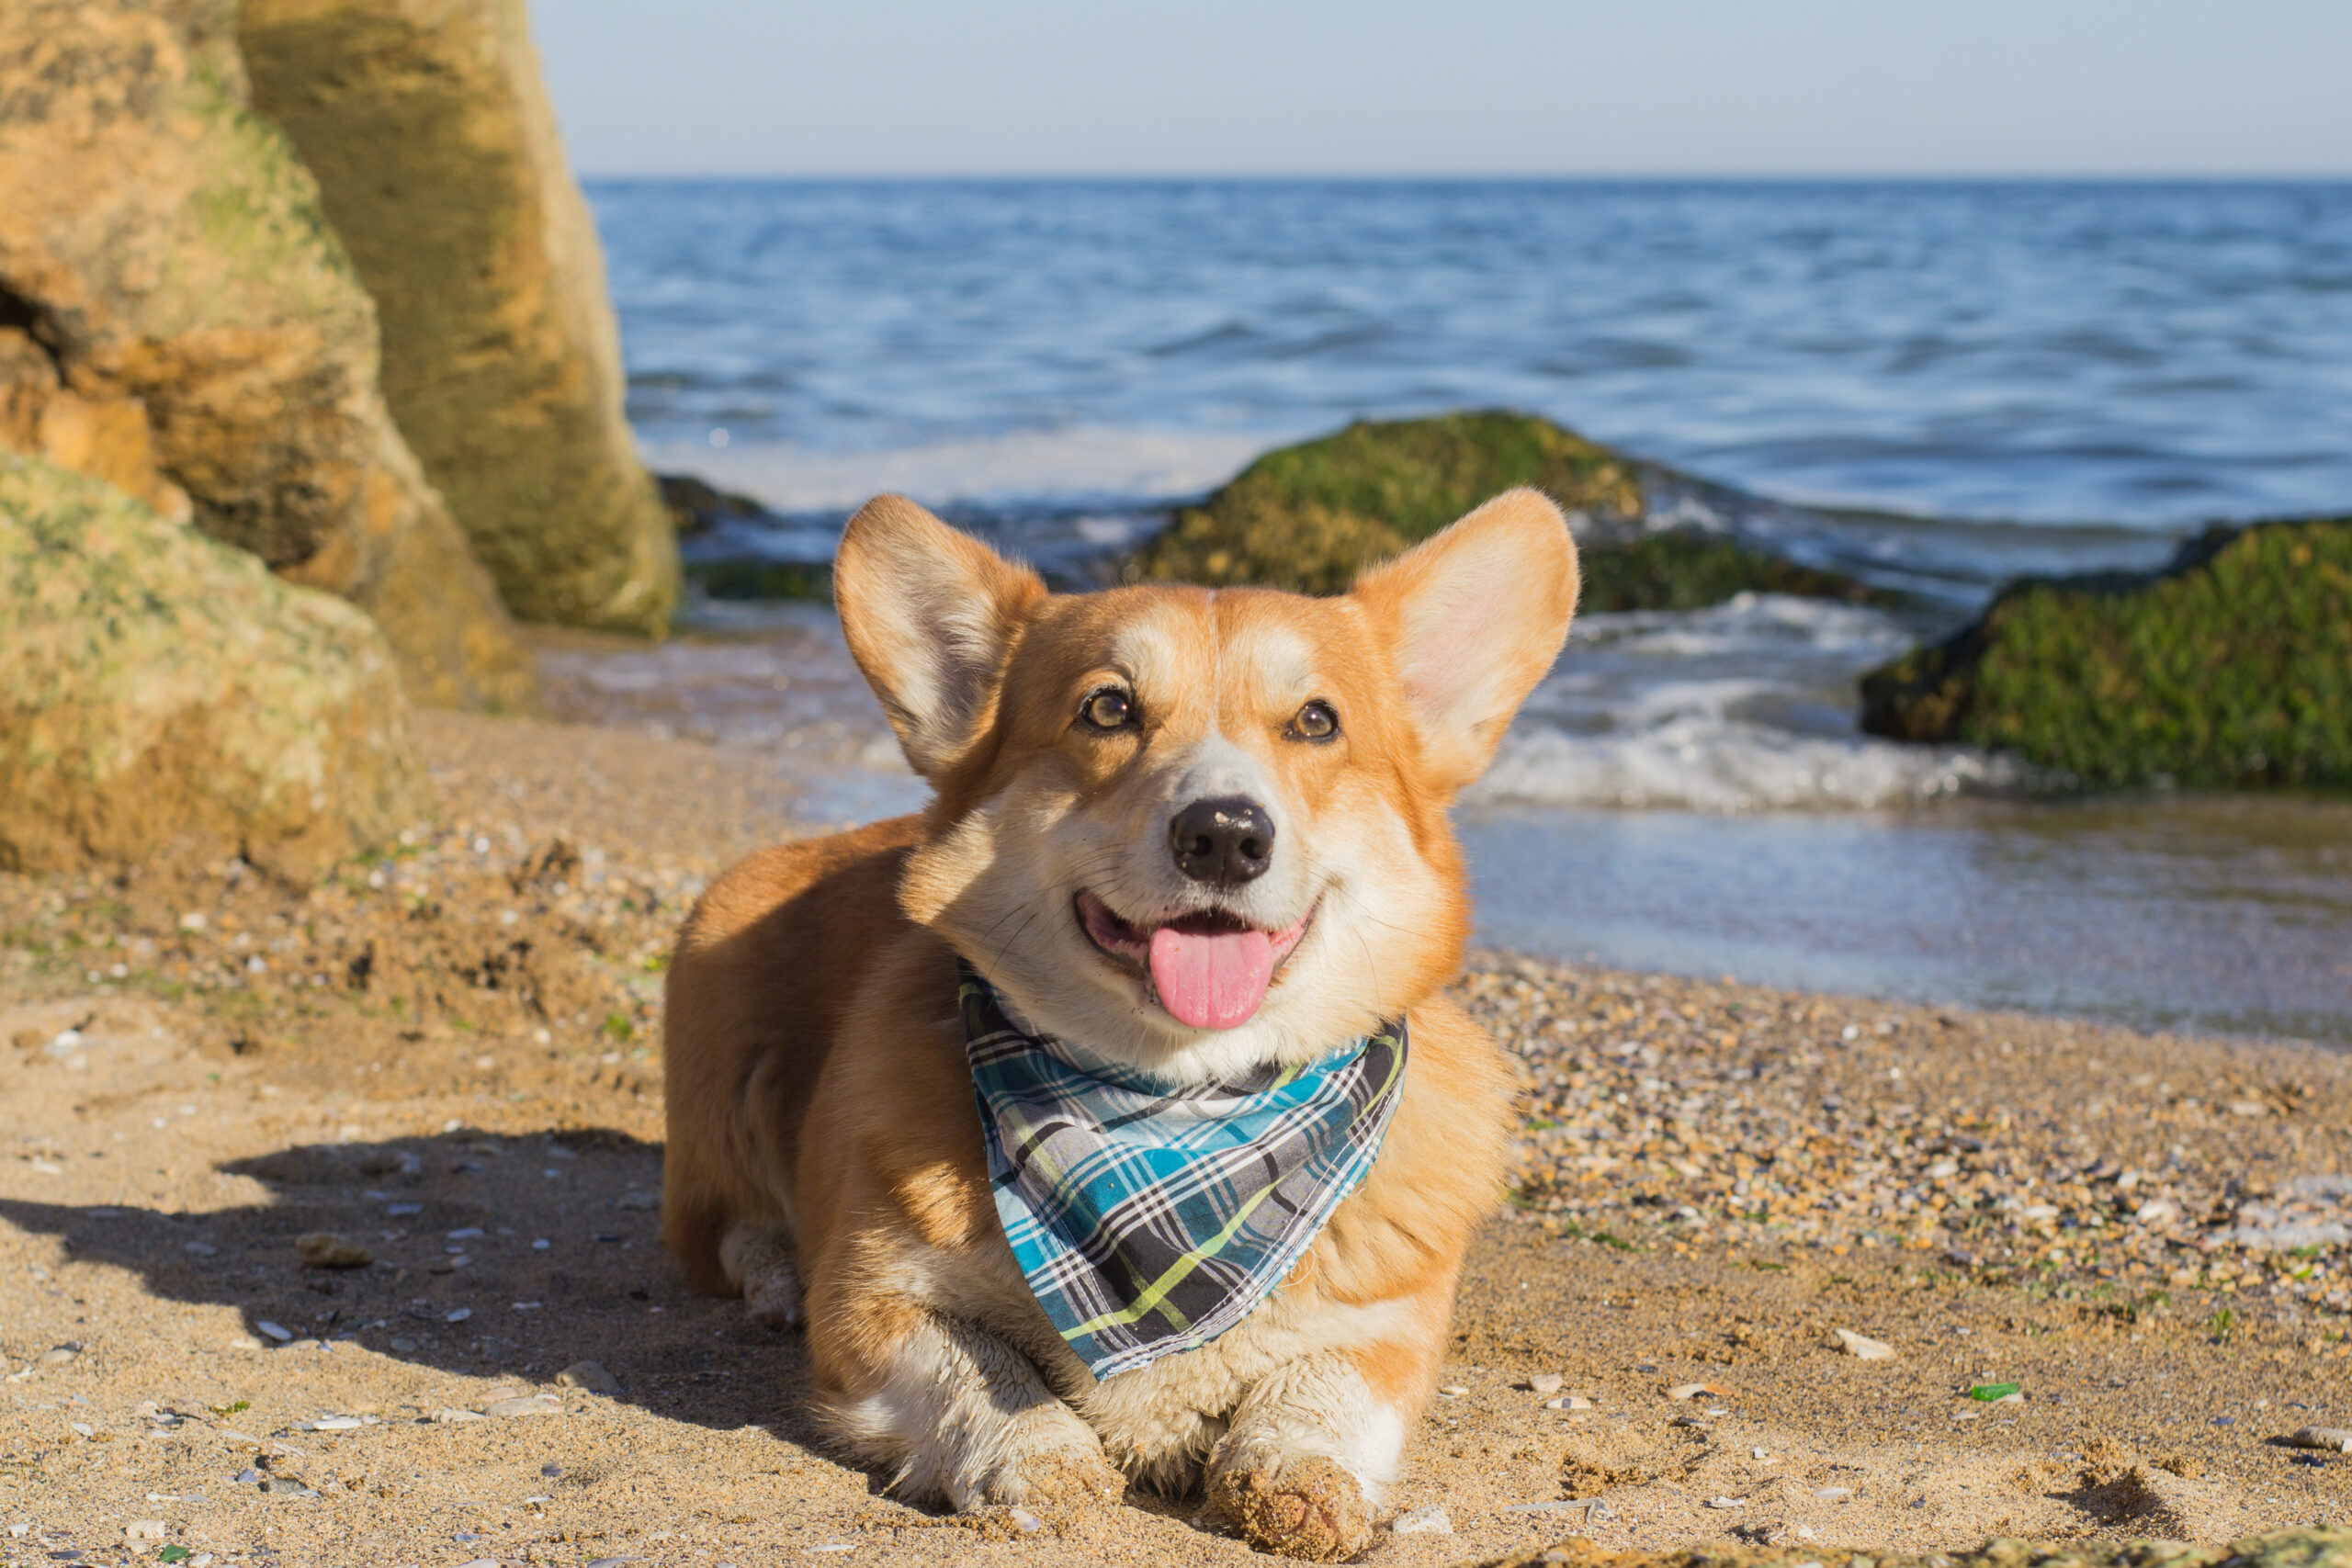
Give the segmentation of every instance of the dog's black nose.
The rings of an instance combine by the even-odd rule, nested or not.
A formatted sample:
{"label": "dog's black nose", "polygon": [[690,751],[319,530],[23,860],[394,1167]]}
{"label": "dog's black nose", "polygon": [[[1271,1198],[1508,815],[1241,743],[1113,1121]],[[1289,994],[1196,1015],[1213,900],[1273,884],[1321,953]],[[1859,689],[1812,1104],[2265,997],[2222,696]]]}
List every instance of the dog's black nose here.
{"label": "dog's black nose", "polygon": [[1270,869],[1275,828],[1258,803],[1238,796],[1196,801],[1171,818],[1170,832],[1172,855],[1180,870],[1192,880],[1235,886],[1255,879]]}

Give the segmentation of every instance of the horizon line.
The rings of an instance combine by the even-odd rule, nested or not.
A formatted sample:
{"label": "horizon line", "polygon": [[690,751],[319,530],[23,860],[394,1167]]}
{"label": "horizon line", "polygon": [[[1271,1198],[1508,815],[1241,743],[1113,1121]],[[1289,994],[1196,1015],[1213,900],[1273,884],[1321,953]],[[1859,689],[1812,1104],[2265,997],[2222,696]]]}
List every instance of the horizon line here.
{"label": "horizon line", "polygon": [[581,168],[574,173],[582,180],[749,181],[835,183],[1035,182],[1040,183],[1257,182],[1458,183],[1726,184],[2352,184],[2352,171],[2166,171],[2161,170],[2082,171],[1532,171],[1430,170],[1426,171],[1273,171],[900,170],[768,170]]}

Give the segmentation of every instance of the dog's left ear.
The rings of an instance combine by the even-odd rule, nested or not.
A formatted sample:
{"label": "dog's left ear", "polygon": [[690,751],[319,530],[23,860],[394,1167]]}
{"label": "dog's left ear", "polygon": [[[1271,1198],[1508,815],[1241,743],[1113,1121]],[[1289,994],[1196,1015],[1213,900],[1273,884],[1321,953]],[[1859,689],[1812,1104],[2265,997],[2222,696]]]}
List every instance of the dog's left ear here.
{"label": "dog's left ear", "polygon": [[1576,548],[1561,511],[1540,491],[1521,488],[1498,496],[1396,559],[1366,571],[1351,592],[1394,643],[1395,660],[1432,772],[1447,790],[1460,790],[1482,774],[1519,705],[1551,667],[1566,637],[1580,590]]}
{"label": "dog's left ear", "polygon": [[851,651],[883,705],[911,766],[935,782],[958,761],[991,720],[1007,656],[1031,608],[1048,592],[1035,574],[1004,560],[981,543],[948,526],[903,495],[882,495],[866,503],[847,524],[833,569],[837,608]]}

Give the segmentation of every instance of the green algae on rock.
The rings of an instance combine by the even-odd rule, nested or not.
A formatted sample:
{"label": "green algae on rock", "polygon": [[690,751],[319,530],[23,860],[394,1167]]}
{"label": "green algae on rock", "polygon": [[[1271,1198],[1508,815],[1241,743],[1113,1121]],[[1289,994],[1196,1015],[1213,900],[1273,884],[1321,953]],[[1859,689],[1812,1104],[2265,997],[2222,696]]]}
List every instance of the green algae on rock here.
{"label": "green algae on rock", "polygon": [[1942,642],[1921,648],[1865,677],[1862,728],[1897,739],[1965,743],[2008,751],[2097,787],[2126,786],[2165,780],[2190,787],[2352,785],[2352,518],[2276,522],[2206,531],[2159,572],[2020,581],[1998,594],[1981,617]]}
{"label": "green algae on rock", "polygon": [[1592,542],[1580,547],[1579,563],[1584,579],[1578,609],[1587,614],[1647,610],[1693,610],[1723,603],[1743,592],[1767,592],[1860,603],[1888,603],[1895,596],[1840,574],[1802,565],[1766,553],[1723,534],[1679,526]]}
{"label": "green algae on rock", "polygon": [[2231,1542],[2196,1545],[2176,1540],[2075,1540],[2042,1543],[1999,1538],[1970,1550],[1917,1552],[1880,1549],[1839,1550],[1811,1543],[1758,1547],[1699,1546],[1648,1551],[1612,1552],[1582,1537],[1460,1564],[1456,1568],[1795,1568],[1802,1563],[1826,1568],[2352,1568],[2352,1529],[2318,1526],[2288,1529]]}
{"label": "green algae on rock", "polygon": [[257,107],[285,129],[318,181],[326,212],[382,319],[383,392],[400,426],[515,614],[525,619],[657,636],[665,631],[680,584],[669,516],[639,457],[624,415],[620,347],[594,223],[567,164],[520,0],[244,0],[237,24]]}
{"label": "green algae on rock", "polygon": [[1183,510],[1125,565],[1125,580],[1185,581],[1215,586],[1251,584],[1321,593],[1343,592],[1363,569],[1406,548],[1502,491],[1522,485],[1543,490],[1570,513],[1581,513],[1582,608],[1589,612],[1699,608],[1752,591],[1862,600],[1878,596],[1851,579],[1780,559],[1721,533],[1686,527],[1643,529],[1644,496],[1634,463],[1543,419],[1512,412],[1478,412],[1407,421],[1355,423],[1334,434],[1263,455],[1200,506]]}
{"label": "green algae on rock", "polygon": [[378,386],[377,315],[320,209],[317,188],[281,133],[250,111],[230,1],[21,0],[0,9],[0,443],[118,481],[220,540],[251,551],[289,581],[348,597],[377,617],[417,698],[454,705],[517,706],[531,701],[532,676],[493,587],[392,423]]}
{"label": "green algae on rock", "polygon": [[1429,536],[1500,491],[1525,485],[1543,490],[1567,510],[1635,518],[1642,511],[1642,495],[1631,465],[1615,454],[1540,418],[1509,412],[1479,412],[1399,422],[1360,422],[1329,436],[1264,454],[1199,507],[1185,509],[1127,565],[1131,581],[1178,581],[1216,586],[1255,584],[1317,593],[1345,591],[1360,570]]}
{"label": "green algae on rock", "polygon": [[253,555],[217,543],[103,482],[36,459],[0,454],[0,870],[27,871],[141,859],[180,839],[226,845],[270,870],[304,879],[431,815],[432,795],[408,731],[408,711],[390,647],[369,618],[338,598],[280,581]]}

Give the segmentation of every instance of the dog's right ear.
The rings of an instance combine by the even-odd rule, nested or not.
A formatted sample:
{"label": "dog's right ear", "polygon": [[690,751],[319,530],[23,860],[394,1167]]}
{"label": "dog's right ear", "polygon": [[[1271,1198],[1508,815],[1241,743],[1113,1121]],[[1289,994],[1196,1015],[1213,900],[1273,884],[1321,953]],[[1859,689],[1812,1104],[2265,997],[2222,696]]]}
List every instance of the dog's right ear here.
{"label": "dog's right ear", "polygon": [[909,761],[918,773],[935,781],[953,766],[991,720],[1006,658],[1029,611],[1047,592],[1035,574],[1004,560],[981,543],[948,526],[903,495],[885,494],[866,502],[845,527],[834,566],[836,604],[851,651],[886,710]]}

